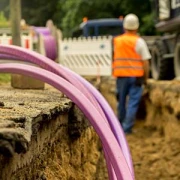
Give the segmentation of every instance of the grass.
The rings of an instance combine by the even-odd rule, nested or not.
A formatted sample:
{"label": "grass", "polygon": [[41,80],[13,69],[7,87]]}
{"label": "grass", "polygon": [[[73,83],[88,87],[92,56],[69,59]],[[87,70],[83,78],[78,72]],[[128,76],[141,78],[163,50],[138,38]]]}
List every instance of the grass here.
{"label": "grass", "polygon": [[0,73],[0,83],[6,83],[10,82],[11,78],[11,74],[4,73]]}

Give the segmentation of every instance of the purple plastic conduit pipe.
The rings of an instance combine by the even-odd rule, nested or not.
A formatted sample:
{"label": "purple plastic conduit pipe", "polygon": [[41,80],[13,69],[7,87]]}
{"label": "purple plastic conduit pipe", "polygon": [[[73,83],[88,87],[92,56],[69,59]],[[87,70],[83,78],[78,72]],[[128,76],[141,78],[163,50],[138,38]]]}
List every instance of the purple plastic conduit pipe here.
{"label": "purple plastic conduit pipe", "polygon": [[[67,73],[63,74],[64,73],[57,73],[61,76],[65,78],[70,82],[73,82],[73,86],[74,85],[83,91],[84,93],[89,99],[96,107],[103,117],[106,118],[103,111],[102,110],[100,106],[96,100],[92,95],[86,88],[85,90],[85,86],[78,81],[74,76],[68,75],[67,77]],[[17,60],[33,63],[41,66],[42,67],[48,70],[48,69],[52,67],[48,66],[43,66],[40,61],[37,61],[34,63],[34,61],[30,59],[25,58],[25,59],[22,57],[15,56],[14,53],[11,53],[12,49],[9,49],[9,53],[13,55],[5,54],[0,54],[0,59],[8,60],[12,59],[10,60]],[[15,47],[17,47],[16,45]]]}
{"label": "purple plastic conduit pipe", "polygon": [[65,67],[63,67],[65,70],[71,73],[84,84],[87,89],[89,89],[97,100],[103,110],[113,132],[121,148],[126,159],[131,172],[133,177],[135,178],[133,166],[132,160],[129,149],[128,144],[125,137],[124,133],[121,126],[120,125],[119,121],[114,113],[112,109],[108,103],[96,88],[92,86],[89,82],[84,80],[81,76],[75,73],[69,69]]}
{"label": "purple plastic conduit pipe", "polygon": [[[82,77],[76,74],[68,69],[64,67],[60,67],[68,71],[75,77],[79,79],[91,90],[102,107],[104,111],[104,112],[108,118],[108,119],[110,122],[111,128],[114,129],[114,132],[119,143],[122,149],[128,163],[130,169],[133,176],[134,178],[134,174],[131,157],[129,151],[126,140],[117,119],[109,105],[104,99],[100,93],[89,83],[85,81]],[[28,53],[23,53],[21,48],[20,49],[16,47],[17,48],[13,47],[5,46],[2,48],[1,46],[0,51],[4,53],[10,52],[10,55],[16,55],[17,59],[25,59],[31,61],[32,56],[37,55],[35,56],[40,55],[34,52],[28,52],[32,54],[33,55],[27,57]],[[53,68],[52,66],[47,68],[48,64],[46,63],[44,63],[50,60],[45,60],[46,59],[44,56],[38,59],[42,59],[45,61],[43,62],[32,62],[34,63],[41,65],[43,68],[50,69],[54,72],[58,68],[56,68],[52,70],[51,68]],[[55,66],[57,67],[57,65],[55,62]],[[58,75],[59,73],[58,71],[58,73],[56,72]],[[6,48],[3,50],[1,49]],[[18,55],[21,54],[21,56]],[[23,54],[23,57],[22,55]]]}
{"label": "purple plastic conduit pipe", "polygon": [[36,27],[34,26],[33,28],[36,33],[39,34],[47,35],[51,35],[51,32],[49,28],[45,27]]}
{"label": "purple plastic conduit pipe", "polygon": [[[17,57],[16,57],[12,55],[4,54],[0,54],[0,59],[11,60],[17,60]],[[22,62],[22,60],[24,59],[20,58]]]}
{"label": "purple plastic conduit pipe", "polygon": [[55,60],[57,57],[57,51],[56,46],[57,48],[55,38],[51,35],[45,35],[47,36],[43,36],[44,44],[45,48],[46,56],[52,60]]}
{"label": "purple plastic conduit pipe", "polygon": [[[80,83],[78,82],[80,81],[76,81],[75,86],[76,84],[76,88],[80,88],[81,89],[81,93],[82,91],[90,101],[94,104],[96,109],[99,110],[99,111],[105,120],[106,123],[107,119],[104,114],[104,113],[101,108],[97,101],[96,100],[89,91],[88,92],[86,88],[85,90],[85,86],[84,86]],[[107,160],[106,162],[108,171],[109,177],[111,180],[115,180],[117,179],[114,173],[114,170],[112,166],[109,162],[108,160],[109,158],[106,151],[104,150],[106,149],[103,149]],[[12,59],[13,60],[20,60],[20,58],[14,57],[16,56],[12,56],[5,54],[0,54],[0,59],[4,59],[8,60]],[[24,61],[26,60],[24,60],[21,58],[21,61]],[[74,78],[73,76],[72,79]],[[4,64],[4,61],[3,62]]]}
{"label": "purple plastic conduit pipe", "polygon": [[[107,163],[107,166],[109,177],[111,180],[115,180],[117,179],[114,173],[114,172],[113,168],[110,163]],[[4,55],[5,54],[0,54],[0,59],[3,59],[8,61],[9,60],[18,60],[21,59],[14,56],[11,56],[6,54]],[[90,101],[91,99],[91,102],[95,105],[96,109],[99,109],[99,111],[102,115],[104,118],[105,116],[101,108],[97,102],[96,103],[94,102],[93,101],[91,96],[89,96],[91,95],[86,93],[86,98],[87,96]],[[108,158],[109,160],[106,150],[105,152],[105,148],[104,151],[107,161],[108,161]],[[24,61],[22,58],[21,61]],[[5,63],[3,60],[2,63]]]}
{"label": "purple plastic conduit pipe", "polygon": [[[24,48],[21,48],[17,46],[3,46],[3,47],[0,45],[2,48],[0,49],[0,53],[6,53],[4,54],[0,54],[0,58],[2,57],[8,59],[8,54],[10,58],[13,57],[13,59],[24,61],[33,63],[38,65],[42,67],[43,68],[56,73],[64,78],[80,89],[84,91],[85,95],[96,105],[96,107],[100,112],[103,117],[106,118],[100,106],[97,102],[96,100],[91,94],[84,86],[81,82],[78,81],[75,77],[68,73],[64,70],[62,68],[62,71],[60,66],[59,68],[57,63],[54,63],[45,57],[37,53],[31,51],[31,52],[26,51]],[[40,55],[42,57],[34,57]],[[53,63],[53,65],[49,65],[52,63]],[[47,63],[48,61],[48,65]]]}
{"label": "purple plastic conduit pipe", "polygon": [[54,60],[57,58],[57,47],[55,38],[53,37],[49,28],[45,27],[33,27],[34,31],[38,34],[41,34],[43,36],[44,44],[45,48],[46,56],[51,59]]}
{"label": "purple plastic conduit pipe", "polygon": [[46,70],[36,67],[28,65],[18,64],[8,63],[10,64],[1,64],[0,67],[0,72],[13,73],[21,74],[33,77],[50,84],[51,85],[59,90],[65,94],[77,104],[78,106],[90,121],[92,125],[98,134],[102,142],[103,146],[107,151],[110,160],[114,169],[116,176],[118,180],[133,180],[133,178],[130,172],[118,143],[117,142],[111,130],[107,124],[102,122],[104,122],[104,120],[101,115],[87,98],[75,87],[67,81],[55,74]]}

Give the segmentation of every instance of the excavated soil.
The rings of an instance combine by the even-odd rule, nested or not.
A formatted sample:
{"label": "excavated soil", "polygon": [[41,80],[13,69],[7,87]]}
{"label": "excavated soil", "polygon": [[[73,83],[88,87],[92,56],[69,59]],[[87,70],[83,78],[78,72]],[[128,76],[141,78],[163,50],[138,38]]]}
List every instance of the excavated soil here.
{"label": "excavated soil", "polygon": [[130,150],[131,151],[134,165],[135,175],[137,180],[179,180],[180,178],[180,145],[179,140],[176,140],[166,141],[165,137],[161,133],[160,131],[145,126],[143,121],[138,121],[134,129],[135,132],[131,135],[127,135],[127,140],[129,144]]}
{"label": "excavated soil", "polygon": [[[171,90],[169,90],[172,85],[171,83],[167,89],[167,84],[163,84],[158,89],[153,81],[145,90],[142,103],[138,112],[136,124],[135,125],[132,134],[126,135],[132,156],[134,167],[136,180],[180,180],[180,132],[179,111],[178,107],[180,93],[176,90],[173,94]],[[45,167],[45,171],[41,175],[39,179],[55,180],[61,179],[66,180],[64,179],[74,180],[83,179],[82,176],[75,176],[76,172],[75,170],[72,171],[72,175],[65,178],[67,171],[62,169],[61,165],[62,161],[65,163],[70,161],[74,163],[78,163],[78,151],[70,152],[74,154],[74,159],[69,160],[68,147],[65,149],[59,145],[54,148],[51,148],[52,153],[45,154],[49,162],[47,165],[46,162],[39,162],[40,166]],[[114,86],[115,88],[114,80],[108,80],[108,84],[106,80],[102,81],[99,87],[100,92],[102,93],[116,113],[116,101],[114,93]],[[97,139],[97,135],[88,130],[88,132],[83,132],[85,135],[76,142],[70,144],[70,146],[85,148],[83,145],[84,140],[83,137],[89,138],[93,149],[101,148]],[[99,161],[99,167],[98,175],[95,179],[99,180],[104,179],[102,180],[108,179],[104,167],[103,161]],[[85,179],[94,179],[87,176],[95,172],[93,164],[98,162],[93,160],[92,159],[91,164],[84,164],[85,169],[89,168],[88,170],[88,174]],[[90,159],[96,157],[102,156],[102,154],[92,153],[96,150],[91,150],[92,155],[84,154],[79,155]],[[62,157],[57,157],[58,152],[63,150],[66,156]],[[176,83],[176,88],[180,87],[179,83]],[[71,172],[71,167],[65,166]],[[36,172],[35,169],[30,172]],[[169,99],[166,103],[165,99]],[[147,92],[152,91],[152,94]],[[83,175],[83,168],[81,173]]]}
{"label": "excavated soil", "polygon": [[[180,103],[180,81],[160,82],[149,80],[148,85],[144,88],[144,92],[141,104],[137,115],[137,119],[132,134],[126,135],[132,156],[134,167],[136,180],[180,180],[180,122],[179,118],[180,110],[179,102]],[[115,81],[112,79],[106,78],[101,81],[100,90],[116,113],[116,100],[114,95],[115,91]],[[107,84],[110,86],[107,88]]]}
{"label": "excavated soil", "polygon": [[0,180],[40,180],[44,179],[53,180],[64,180],[68,179],[75,180],[107,179],[107,172],[102,151],[102,147],[99,138],[87,119],[77,106],[63,94],[50,86],[47,85],[44,90],[22,89],[14,89],[8,84],[1,84],[0,93],[0,163]]}

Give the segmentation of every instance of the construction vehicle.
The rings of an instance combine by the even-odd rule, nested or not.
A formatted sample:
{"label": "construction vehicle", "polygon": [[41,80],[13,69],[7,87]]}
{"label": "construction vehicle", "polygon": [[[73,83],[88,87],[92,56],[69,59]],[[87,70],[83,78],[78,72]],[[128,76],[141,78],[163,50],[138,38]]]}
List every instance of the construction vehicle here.
{"label": "construction vehicle", "polygon": [[163,34],[163,35],[156,39],[151,50],[152,57],[151,62],[151,74],[153,79],[160,80],[169,80],[180,77],[180,0],[153,0],[156,17],[156,20],[155,25],[156,29]]}
{"label": "construction vehicle", "polygon": [[121,16],[118,18],[108,18],[96,19],[88,20],[88,18],[86,17],[83,18],[83,22],[76,28],[73,31],[71,35],[71,37],[83,37],[102,36],[106,36],[110,35],[115,36],[123,33],[124,32],[123,27],[123,17]]}

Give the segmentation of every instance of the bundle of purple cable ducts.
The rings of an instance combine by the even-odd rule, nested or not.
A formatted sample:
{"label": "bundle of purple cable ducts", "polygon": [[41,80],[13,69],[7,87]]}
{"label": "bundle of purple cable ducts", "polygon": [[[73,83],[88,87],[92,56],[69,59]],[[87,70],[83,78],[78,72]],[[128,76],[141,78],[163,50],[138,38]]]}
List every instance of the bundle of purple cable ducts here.
{"label": "bundle of purple cable ducts", "polygon": [[82,77],[75,73],[69,69],[61,65],[42,55],[30,50],[25,49],[21,47],[11,45],[11,46],[0,45],[0,59],[9,59],[29,62],[37,65],[41,67],[41,68],[30,65],[26,65],[21,63],[6,63],[0,64],[0,72],[13,73],[26,75],[40,80],[45,82],[53,86],[65,94],[78,106],[89,120],[92,125],[99,136],[102,143],[107,165],[109,179],[114,180],[134,180],[134,171],[131,157],[124,133],[113,111],[107,102],[101,94],[87,81]]}
{"label": "bundle of purple cable ducts", "polygon": [[44,43],[44,46],[46,54],[47,57],[53,60],[56,60],[57,56],[57,49],[56,40],[54,36],[52,34],[49,28],[47,27],[33,27],[34,30],[37,35],[42,35]]}

